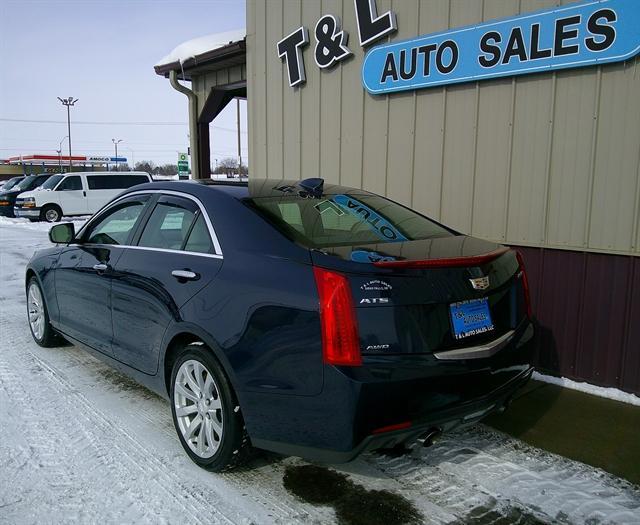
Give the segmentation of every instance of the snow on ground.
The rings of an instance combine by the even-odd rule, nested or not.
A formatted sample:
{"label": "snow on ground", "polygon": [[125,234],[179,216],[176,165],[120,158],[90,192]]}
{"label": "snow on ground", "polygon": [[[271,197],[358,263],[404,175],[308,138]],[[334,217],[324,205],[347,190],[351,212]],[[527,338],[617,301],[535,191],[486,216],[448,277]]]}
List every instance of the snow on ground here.
{"label": "snow on ground", "polygon": [[[31,222],[28,218],[13,218],[0,216],[0,227],[6,226],[11,228],[11,226],[32,231],[48,232],[54,224],[42,221]],[[76,216],[72,217],[63,217],[62,222],[72,222],[75,226],[75,231],[77,232],[90,216],[81,216],[79,217]]]}
{"label": "snow on ground", "polygon": [[[322,524],[335,522],[335,512],[329,507],[313,506],[297,499],[282,486],[286,466],[306,464],[300,459],[263,454],[244,470],[219,476],[197,468],[183,452],[173,428],[168,403],[74,346],[45,349],[34,344],[26,322],[24,292],[24,266],[35,249],[48,244],[45,225],[1,220],[0,231],[0,383],[0,523],[94,523],[159,523]],[[414,447],[410,454],[398,457],[369,454],[349,464],[332,467],[368,489],[384,489],[406,497],[422,512],[426,523],[599,523],[640,523],[640,489],[597,469],[540,450],[481,426],[448,435],[430,449]]]}
{"label": "snow on ground", "polygon": [[578,382],[567,378],[550,376],[534,372],[533,378],[537,380],[586,393],[593,395],[610,399],[638,406],[640,406],[640,397],[630,393],[624,392],[618,389],[605,387],[600,387],[584,382]]}

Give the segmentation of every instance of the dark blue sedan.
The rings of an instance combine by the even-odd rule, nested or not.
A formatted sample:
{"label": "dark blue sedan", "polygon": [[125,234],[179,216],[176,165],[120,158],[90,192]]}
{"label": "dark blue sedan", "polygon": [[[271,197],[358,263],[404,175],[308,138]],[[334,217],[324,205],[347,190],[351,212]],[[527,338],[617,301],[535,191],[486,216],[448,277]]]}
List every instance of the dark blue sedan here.
{"label": "dark blue sedan", "polygon": [[250,446],[327,462],[347,462],[362,452],[420,440],[427,445],[441,432],[476,422],[493,411],[502,410],[530,376],[533,336],[526,275],[519,254],[505,247],[464,235],[389,200],[366,191],[325,184],[322,179],[287,181],[251,179],[248,183],[179,182],[144,184],[123,192],[75,233],[72,223],[53,226],[49,236],[57,246],[37,252],[26,268],[26,286],[29,324],[35,341],[42,346],[55,345],[58,336],[80,345],[170,400],[175,428],[186,452],[199,466],[216,471],[233,467],[247,457]]}

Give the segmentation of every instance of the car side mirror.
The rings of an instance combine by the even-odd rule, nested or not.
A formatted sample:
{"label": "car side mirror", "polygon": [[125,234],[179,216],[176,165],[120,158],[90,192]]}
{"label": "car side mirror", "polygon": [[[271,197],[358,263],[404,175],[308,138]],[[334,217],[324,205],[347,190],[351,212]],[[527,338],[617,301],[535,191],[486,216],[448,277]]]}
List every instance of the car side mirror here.
{"label": "car side mirror", "polygon": [[74,239],[75,235],[75,228],[73,223],[62,223],[64,224],[59,224],[52,227],[49,232],[49,238],[52,243],[60,244],[61,243],[68,244]]}

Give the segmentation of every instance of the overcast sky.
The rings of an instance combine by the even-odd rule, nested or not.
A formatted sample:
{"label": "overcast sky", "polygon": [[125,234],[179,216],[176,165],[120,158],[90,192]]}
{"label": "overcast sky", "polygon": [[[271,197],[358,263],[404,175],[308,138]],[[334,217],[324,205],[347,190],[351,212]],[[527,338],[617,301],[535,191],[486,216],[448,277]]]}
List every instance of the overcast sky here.
{"label": "overcast sky", "polygon": [[[80,100],[72,110],[72,150],[73,154],[104,155],[113,153],[112,138],[123,139],[118,153],[136,161],[151,160],[157,163],[176,163],[177,151],[185,151],[188,144],[187,98],[171,88],[168,80],[155,74],[153,66],[179,44],[196,37],[245,27],[245,1],[239,0],[0,0],[0,158],[23,154],[54,154],[66,133],[66,110],[56,98],[72,96]],[[232,102],[211,126],[212,160],[237,155],[236,106]],[[247,156],[246,104],[243,100],[241,120],[243,163]],[[182,123],[177,125],[133,125],[134,122],[159,122]],[[60,121],[65,123],[16,122],[9,120]],[[64,155],[68,149],[66,139],[62,146]]]}

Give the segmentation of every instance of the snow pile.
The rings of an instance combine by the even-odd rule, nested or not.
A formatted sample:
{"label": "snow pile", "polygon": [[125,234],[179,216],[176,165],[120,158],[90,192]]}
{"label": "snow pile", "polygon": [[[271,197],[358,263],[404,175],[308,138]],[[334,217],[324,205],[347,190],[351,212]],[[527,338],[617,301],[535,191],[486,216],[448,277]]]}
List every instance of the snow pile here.
{"label": "snow pile", "polygon": [[589,394],[637,406],[640,406],[640,397],[633,394],[624,392],[618,389],[597,386],[583,382],[577,382],[570,379],[544,375],[534,371],[532,378],[536,380],[583,392]]}
{"label": "snow pile", "polygon": [[156,67],[173,63],[178,62],[182,65],[188,60],[197,56],[226,46],[231,43],[243,40],[246,35],[246,28],[208,35],[190,40],[179,45],[157,63]]}
{"label": "snow pile", "polygon": [[[46,222],[32,222],[25,218],[12,218],[0,216],[0,226],[11,226],[33,231],[37,231],[48,232],[54,224]],[[63,218],[61,222],[70,222],[74,224],[76,233],[90,216],[78,216],[80,217],[67,218]]]}

